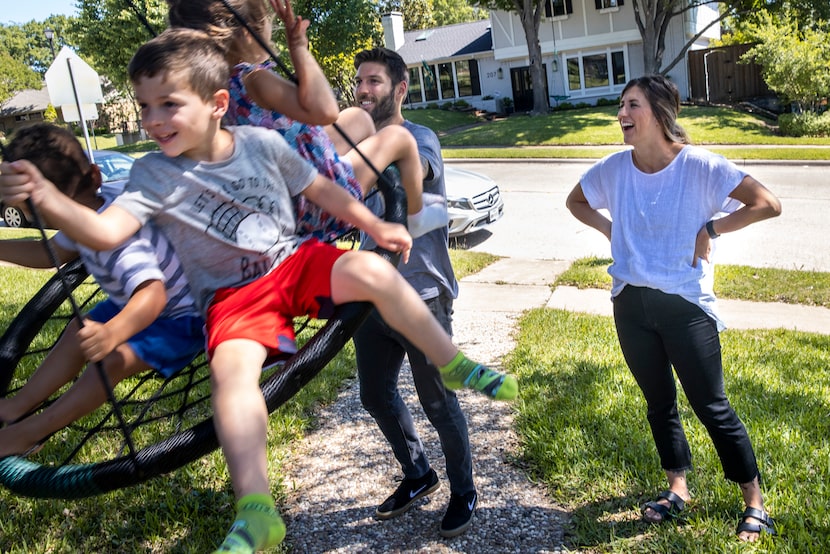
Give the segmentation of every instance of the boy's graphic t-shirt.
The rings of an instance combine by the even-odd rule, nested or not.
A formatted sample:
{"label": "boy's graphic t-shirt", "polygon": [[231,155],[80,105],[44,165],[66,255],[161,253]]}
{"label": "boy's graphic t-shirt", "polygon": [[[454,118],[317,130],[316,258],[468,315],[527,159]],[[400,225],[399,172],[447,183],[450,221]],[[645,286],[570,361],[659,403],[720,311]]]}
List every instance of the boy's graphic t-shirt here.
{"label": "boy's graphic t-shirt", "polygon": [[159,152],[149,153],[134,164],[127,188],[113,203],[144,223],[151,220],[162,229],[173,244],[184,268],[200,310],[204,313],[215,291],[220,288],[242,286],[268,273],[296,249],[298,242],[292,197],[301,194],[318,174],[276,131],[250,126],[227,128],[234,135],[234,151],[229,159],[218,162],[202,162],[183,157],[170,158]]}

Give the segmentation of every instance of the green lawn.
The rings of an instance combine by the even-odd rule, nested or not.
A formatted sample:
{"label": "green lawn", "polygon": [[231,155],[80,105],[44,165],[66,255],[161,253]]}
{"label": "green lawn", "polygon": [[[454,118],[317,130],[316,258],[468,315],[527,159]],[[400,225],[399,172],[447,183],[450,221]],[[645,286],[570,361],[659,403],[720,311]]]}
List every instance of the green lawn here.
{"label": "green lawn", "polygon": [[[223,458],[220,452],[214,452],[193,463],[158,479],[101,496],[75,500],[49,500],[24,498],[0,488],[0,501],[6,513],[0,520],[0,552],[7,554],[28,554],[34,552],[146,552],[200,553],[212,551],[225,534],[232,518],[234,500]],[[284,497],[291,482],[284,482],[283,462],[303,435],[315,425],[315,414],[319,406],[334,401],[346,378],[354,377],[354,351],[350,342],[326,368],[291,400],[269,418],[269,476],[273,492],[278,500]],[[0,331],[5,331],[22,306],[54,272],[46,270],[30,270],[0,265],[0,286],[3,292]],[[495,260],[496,256],[453,249],[451,253],[459,277],[478,271]],[[71,429],[53,438],[39,455],[47,458],[38,460],[56,462],[70,453],[60,438],[72,437],[76,430]],[[8,240],[37,236],[36,231],[0,228],[0,240]],[[93,460],[96,452],[111,447],[105,442],[87,446]],[[50,338],[55,339],[59,330],[53,329]],[[133,382],[126,381],[122,388]]]}
{"label": "green lawn", "polygon": [[[537,117],[518,114],[488,122],[473,112],[459,112],[437,109],[404,110],[405,118],[433,129],[439,136],[445,157],[477,159],[496,158],[578,158],[597,159],[624,147],[616,117],[616,106],[605,106],[557,111]],[[697,145],[715,145],[711,149],[734,160],[830,160],[830,137],[816,138],[792,138],[778,135],[772,122],[756,115],[721,107],[683,106],[679,119]],[[138,155],[157,148],[151,140],[130,145],[116,146],[115,134],[96,135],[97,148],[107,148]],[[764,148],[748,147],[763,144]]]}
{"label": "green lawn", "polygon": [[[537,117],[518,114],[492,121],[485,121],[468,112],[452,112],[436,109],[406,110],[404,116],[411,120],[431,127],[439,134],[445,158],[599,158],[624,147],[616,116],[617,107],[612,106],[557,111]],[[705,145],[730,145],[713,150],[735,160],[770,159],[793,160],[830,160],[830,144],[830,137],[818,138],[795,138],[778,136],[769,121],[752,114],[724,108],[693,106],[684,106],[680,114],[679,121],[689,133],[694,143]],[[764,149],[743,147],[741,145],[766,145]]]}
{"label": "green lawn", "polygon": [[[767,506],[776,520],[780,536],[753,546],[739,544],[733,535],[742,504],[737,486],[725,481],[709,437],[680,394],[681,415],[689,438],[697,469],[688,477],[693,498],[679,524],[652,526],[640,522],[639,507],[666,487],[645,417],[645,403],[620,354],[612,318],[541,309],[531,311],[521,319],[517,347],[508,357],[507,367],[521,379],[521,397],[517,419],[523,461],[552,494],[571,511],[570,547],[591,552],[823,552],[830,548],[830,511],[825,500],[830,480],[830,443],[825,439],[830,429],[825,416],[830,405],[830,336],[779,330],[726,331],[721,334],[727,394],[749,431],[761,469]],[[758,301],[773,301],[830,307],[830,273],[720,266],[716,270],[715,287],[719,297]],[[576,261],[554,284],[610,289],[610,279],[606,271],[611,259],[585,258]]]}

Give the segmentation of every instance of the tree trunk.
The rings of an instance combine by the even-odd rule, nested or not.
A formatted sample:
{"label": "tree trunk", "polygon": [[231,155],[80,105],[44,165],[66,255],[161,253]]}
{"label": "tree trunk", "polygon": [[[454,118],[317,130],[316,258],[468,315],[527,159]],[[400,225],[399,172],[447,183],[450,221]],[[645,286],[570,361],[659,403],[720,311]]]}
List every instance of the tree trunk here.
{"label": "tree trunk", "polygon": [[533,92],[533,107],[530,115],[546,114],[549,110],[549,103],[546,93],[546,77],[543,70],[541,47],[538,36],[538,32],[542,10],[542,0],[513,0],[516,4],[526,39],[530,64],[529,69]]}

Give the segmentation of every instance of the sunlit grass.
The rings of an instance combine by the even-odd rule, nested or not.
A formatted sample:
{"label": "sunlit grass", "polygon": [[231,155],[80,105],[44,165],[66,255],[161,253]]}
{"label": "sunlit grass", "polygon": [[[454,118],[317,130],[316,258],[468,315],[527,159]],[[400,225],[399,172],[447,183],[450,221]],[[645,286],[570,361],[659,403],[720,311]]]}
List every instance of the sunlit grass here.
{"label": "sunlit grass", "polygon": [[722,336],[727,394],[749,431],[761,468],[767,505],[777,522],[780,537],[765,538],[755,546],[740,545],[733,534],[743,505],[737,485],[726,481],[711,441],[680,393],[680,409],[697,468],[688,476],[693,497],[680,523],[656,526],[641,523],[638,507],[666,486],[646,420],[644,401],[620,354],[612,318],[536,308],[521,318],[517,348],[508,357],[507,368],[519,376],[521,392],[516,421],[523,459],[530,471],[573,516],[567,530],[569,548],[591,552],[822,552],[830,549],[830,513],[826,501],[830,479],[830,443],[825,439],[830,429],[826,416],[830,403],[830,337],[789,331],[726,331]]}
{"label": "sunlit grass", "polygon": [[[715,292],[717,297],[760,302],[779,302],[815,306],[830,307],[830,273],[814,271],[788,270],[773,268],[758,268],[736,265],[717,265],[715,272]],[[558,276],[553,286],[574,286],[580,288],[597,288],[611,290],[611,278],[606,271],[613,260],[608,258],[586,257],[574,261],[568,269]]]}
{"label": "sunlit grass", "polygon": [[[149,552],[198,553],[212,551],[225,534],[233,516],[234,498],[221,452],[215,451],[168,475],[99,497],[67,501],[23,498],[0,488],[0,500],[7,515],[0,519],[0,552],[19,554],[35,552]],[[269,418],[269,478],[274,496],[284,499],[291,484],[283,481],[282,465],[305,434],[316,426],[317,407],[333,402],[346,381],[355,375],[353,347],[351,341],[319,375]],[[0,331],[4,331],[23,305],[53,273],[47,270],[39,271],[0,266],[0,286],[3,310],[0,314]],[[48,441],[40,462],[59,462],[85,430],[74,425]],[[83,448],[82,457],[90,462],[112,456],[122,445],[119,433],[103,432]],[[459,277],[479,270],[493,259],[491,255],[452,249],[451,256]],[[172,430],[171,423],[161,423],[139,431],[134,438],[144,444],[168,436]],[[23,376],[35,370],[37,359],[17,368],[13,387],[22,384]],[[62,329],[55,324],[36,340],[41,345],[50,344]],[[189,422],[199,421],[210,414],[209,405],[203,404],[188,414]],[[33,230],[3,229],[2,238],[33,236]],[[132,378],[118,387],[119,394],[136,383]],[[153,394],[152,383],[141,395]],[[313,327],[303,333],[304,338],[314,331]],[[68,306],[61,310],[68,315]]]}

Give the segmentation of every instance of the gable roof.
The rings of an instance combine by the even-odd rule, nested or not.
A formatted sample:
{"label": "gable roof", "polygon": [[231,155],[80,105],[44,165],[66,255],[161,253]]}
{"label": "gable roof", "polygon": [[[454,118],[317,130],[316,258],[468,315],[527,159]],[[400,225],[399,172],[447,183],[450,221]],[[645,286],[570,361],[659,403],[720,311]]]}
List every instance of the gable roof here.
{"label": "gable roof", "polygon": [[0,117],[5,117],[45,111],[50,103],[50,99],[48,90],[45,86],[39,90],[29,89],[17,92],[15,95],[0,106]]}
{"label": "gable roof", "polygon": [[397,51],[407,64],[412,64],[462,56],[471,57],[478,53],[492,52],[492,39],[490,29],[490,20],[486,19],[468,23],[462,23],[424,30],[408,31],[404,33],[404,43]]}

